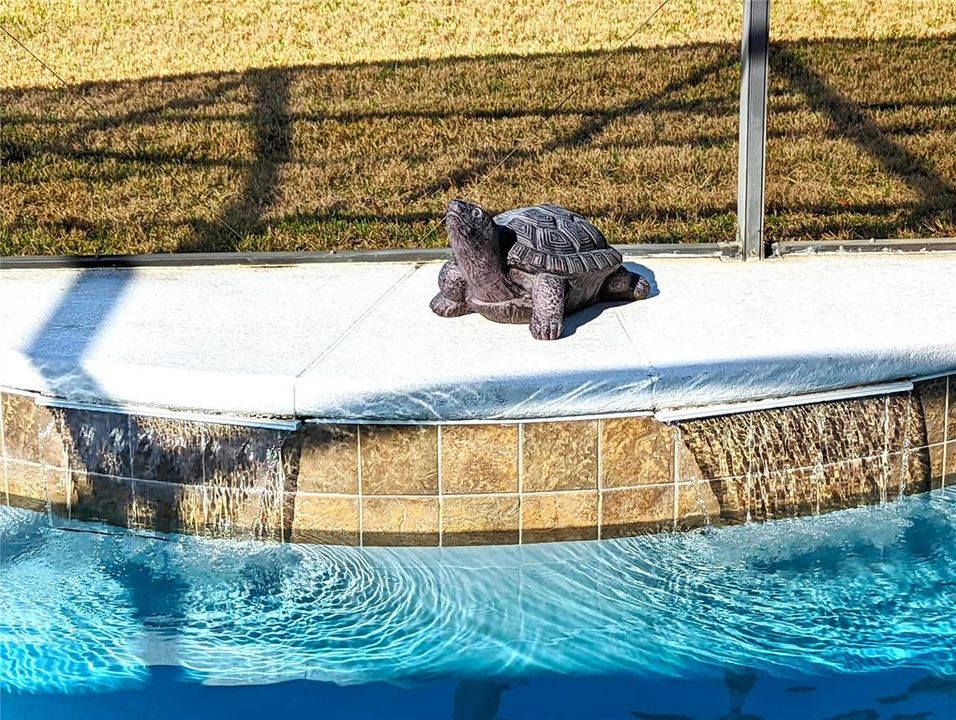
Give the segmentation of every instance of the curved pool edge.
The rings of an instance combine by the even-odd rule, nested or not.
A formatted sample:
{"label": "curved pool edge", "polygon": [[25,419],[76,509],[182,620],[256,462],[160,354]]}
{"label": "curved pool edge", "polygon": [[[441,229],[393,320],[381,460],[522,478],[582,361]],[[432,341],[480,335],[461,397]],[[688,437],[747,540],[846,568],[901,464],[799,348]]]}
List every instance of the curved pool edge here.
{"label": "curved pool edge", "polygon": [[488,423],[346,423],[134,410],[60,401],[35,394],[2,392],[3,502],[48,511],[54,516],[103,522],[133,529],[268,541],[360,545],[448,546],[602,539],[815,514],[882,502],[956,483],[956,374],[913,383],[847,390],[844,397],[806,396],[747,406],[722,406],[654,416],[650,414]]}
{"label": "curved pool edge", "polygon": [[48,510],[54,515],[157,530],[265,540],[370,545],[453,545],[603,538],[817,513],[890,499],[954,482],[956,295],[952,291],[956,254],[898,256],[791,258],[760,263],[728,262],[713,258],[626,257],[632,268],[648,276],[653,291],[647,301],[597,306],[570,316],[560,341],[536,342],[524,327],[494,324],[474,315],[447,320],[428,310],[441,263],[415,260],[244,266],[3,269],[0,285],[1,501]]}

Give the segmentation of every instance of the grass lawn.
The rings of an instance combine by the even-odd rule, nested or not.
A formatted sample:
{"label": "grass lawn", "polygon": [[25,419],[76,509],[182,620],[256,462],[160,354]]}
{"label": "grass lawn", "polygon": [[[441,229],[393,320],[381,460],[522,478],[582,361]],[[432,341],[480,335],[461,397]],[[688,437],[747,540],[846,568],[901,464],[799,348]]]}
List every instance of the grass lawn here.
{"label": "grass lawn", "polygon": [[[674,0],[618,54],[609,59],[605,49],[619,44],[657,4],[547,0],[537,3],[405,2],[327,3],[47,2],[16,0],[0,11],[0,20],[73,84],[64,89],[7,38],[0,35],[0,255],[213,250],[320,250],[444,245],[439,219],[449,197],[466,196],[497,209],[546,200],[567,205],[593,218],[613,242],[732,242],[735,215],[739,4],[722,0]],[[956,235],[956,4],[913,2],[896,8],[866,0],[779,2],[774,3],[768,172],[768,240]]]}

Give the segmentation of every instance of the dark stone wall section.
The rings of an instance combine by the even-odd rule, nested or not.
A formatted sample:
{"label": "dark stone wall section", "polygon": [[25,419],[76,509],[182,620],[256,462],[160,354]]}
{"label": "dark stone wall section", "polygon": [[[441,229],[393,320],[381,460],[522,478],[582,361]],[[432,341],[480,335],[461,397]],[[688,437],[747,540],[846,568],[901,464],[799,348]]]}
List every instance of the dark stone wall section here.
{"label": "dark stone wall section", "polygon": [[544,422],[404,426],[304,424],[291,429],[126,414],[109,410],[50,408],[23,394],[0,392],[1,501],[71,519],[99,521],[139,530],[198,534],[212,537],[329,544],[438,546],[588,540],[807,515],[889,501],[907,495],[956,484],[956,375],[916,383],[912,392],[740,413],[666,424],[650,417]]}
{"label": "dark stone wall section", "polygon": [[[926,491],[942,484],[939,473],[931,474],[931,452],[936,452],[927,435],[925,419],[926,395],[920,382],[913,392],[752,412],[680,423],[682,436],[715,491],[723,521],[738,522],[805,515],[887,501],[908,494]],[[941,407],[942,394],[928,402]]]}

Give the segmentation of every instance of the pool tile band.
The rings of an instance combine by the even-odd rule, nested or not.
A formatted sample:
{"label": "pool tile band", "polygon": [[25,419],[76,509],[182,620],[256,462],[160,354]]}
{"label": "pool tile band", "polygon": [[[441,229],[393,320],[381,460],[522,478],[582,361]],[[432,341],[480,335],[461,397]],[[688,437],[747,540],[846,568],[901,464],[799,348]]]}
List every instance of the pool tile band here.
{"label": "pool tile band", "polygon": [[862,397],[829,399],[663,422],[649,415],[504,423],[388,424],[338,424],[147,413],[55,402],[20,393],[0,393],[0,429],[5,503],[49,511],[52,516],[101,521],[132,528],[236,538],[357,545],[445,545],[534,542],[605,538],[811,514],[888,500],[956,483],[956,383],[944,376]]}

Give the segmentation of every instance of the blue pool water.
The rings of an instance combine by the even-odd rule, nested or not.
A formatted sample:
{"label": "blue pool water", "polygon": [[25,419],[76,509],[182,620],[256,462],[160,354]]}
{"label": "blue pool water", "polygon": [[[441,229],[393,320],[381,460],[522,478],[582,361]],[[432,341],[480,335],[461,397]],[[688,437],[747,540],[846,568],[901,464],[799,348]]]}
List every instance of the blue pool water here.
{"label": "blue pool water", "polygon": [[258,718],[278,712],[325,720],[380,718],[479,720],[531,718],[674,720],[754,719],[927,720],[956,717],[956,492],[946,491],[882,506],[793,521],[615,541],[490,548],[366,549],[266,545],[176,537],[144,537],[101,526],[70,524],[23,510],[0,508],[0,719],[89,719]]}

